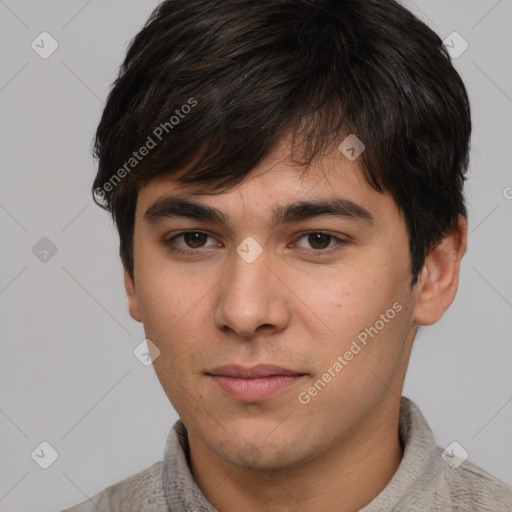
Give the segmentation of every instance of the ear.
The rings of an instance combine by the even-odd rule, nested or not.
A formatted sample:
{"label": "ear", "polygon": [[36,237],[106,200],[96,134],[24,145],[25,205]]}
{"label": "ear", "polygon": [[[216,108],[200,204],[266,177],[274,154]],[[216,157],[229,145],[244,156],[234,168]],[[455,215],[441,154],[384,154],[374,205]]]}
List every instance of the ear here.
{"label": "ear", "polygon": [[123,263],[124,271],[124,283],[129,305],[129,311],[130,315],[133,319],[137,321],[142,322],[142,318],[140,312],[138,301],[135,289],[134,279],[125,265]]}
{"label": "ear", "polygon": [[467,220],[460,214],[457,226],[447,234],[437,246],[431,250],[425,261],[425,265],[420,275],[417,287],[417,299],[413,318],[414,322],[420,325],[429,325],[438,321],[454,300],[457,291],[459,278],[460,263],[465,253],[467,245]]}

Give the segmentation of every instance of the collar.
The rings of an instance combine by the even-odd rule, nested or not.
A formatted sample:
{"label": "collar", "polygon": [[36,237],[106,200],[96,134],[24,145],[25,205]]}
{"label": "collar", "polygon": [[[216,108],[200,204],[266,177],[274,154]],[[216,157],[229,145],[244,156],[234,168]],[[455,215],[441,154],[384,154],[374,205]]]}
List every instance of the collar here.
{"label": "collar", "polygon": [[[369,504],[362,508],[359,512],[382,512],[396,509],[405,510],[412,510],[421,504],[423,510],[430,509],[434,502],[436,493],[445,470],[431,430],[419,409],[409,398],[401,397],[399,424],[399,435],[404,451],[400,465],[388,484]],[[180,418],[170,431],[166,444],[162,472],[162,487],[170,510],[175,511],[218,512],[209,502],[196,484],[190,469],[189,448],[186,428]]]}

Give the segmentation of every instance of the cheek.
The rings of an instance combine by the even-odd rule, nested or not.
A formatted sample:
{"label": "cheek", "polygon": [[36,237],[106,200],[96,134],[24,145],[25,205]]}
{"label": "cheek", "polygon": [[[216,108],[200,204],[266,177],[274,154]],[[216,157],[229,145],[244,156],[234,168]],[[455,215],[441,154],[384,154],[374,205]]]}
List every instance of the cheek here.
{"label": "cheek", "polygon": [[[399,269],[381,256],[379,262],[369,259],[334,269],[333,272],[316,281],[309,276],[302,275],[297,282],[297,289],[303,290],[304,302],[300,307],[302,322],[313,335],[315,357],[318,363],[317,370],[321,374],[331,368],[339,356],[347,355],[347,366],[342,370],[347,380],[343,385],[351,387],[354,382],[365,382],[372,379],[367,366],[382,368],[385,373],[392,373],[397,360],[401,358],[401,341],[404,337],[407,320],[405,310],[407,297],[406,280],[407,267]],[[335,379],[340,385],[344,379]],[[319,325],[318,318],[323,321]]]}
{"label": "cheek", "polygon": [[356,331],[365,326],[368,322],[373,320],[380,307],[386,300],[386,287],[381,283],[361,264],[345,264],[331,269],[325,273],[314,276],[307,275],[297,276],[295,288],[301,290],[302,308],[306,319],[313,312],[317,318],[321,319],[328,330],[326,336],[335,336],[342,342],[358,332]]}
{"label": "cheek", "polygon": [[160,378],[164,378],[172,386],[172,380],[165,375],[166,371],[180,377],[179,381],[184,382],[193,377],[194,368],[204,368],[205,351],[210,355],[215,354],[213,314],[214,305],[212,301],[215,296],[215,287],[220,278],[216,273],[201,272],[200,277],[192,275],[192,271],[184,271],[183,266],[173,266],[168,262],[164,265],[147,265],[139,274],[138,290],[137,294],[146,336],[156,344],[160,351],[160,356],[155,362],[154,366]]}
{"label": "cheek", "polygon": [[[409,314],[399,297],[393,304],[386,304],[381,308],[375,308],[374,312],[364,311],[368,321],[362,320],[362,314],[356,321],[340,319],[336,326],[339,338],[334,345],[324,345],[315,355],[321,362],[318,367],[318,372],[311,381],[302,391],[311,398],[311,408],[317,411],[330,411],[330,422],[343,424],[347,417],[356,418],[375,407],[389,394],[399,396],[400,390],[401,375],[408,352],[407,347]],[[396,308],[403,307],[399,312],[393,308],[394,303]],[[385,316],[386,322],[380,318],[381,313]]]}
{"label": "cheek", "polygon": [[[147,335],[150,330],[154,336],[162,337],[174,329],[180,322],[187,322],[189,328],[194,328],[196,311],[201,309],[201,299],[205,293],[214,284],[212,279],[201,275],[201,278],[195,276],[193,267],[185,268],[179,265],[174,264],[157,250],[142,250],[136,257],[136,269],[135,273],[137,297]],[[148,243],[148,247],[152,246]]]}

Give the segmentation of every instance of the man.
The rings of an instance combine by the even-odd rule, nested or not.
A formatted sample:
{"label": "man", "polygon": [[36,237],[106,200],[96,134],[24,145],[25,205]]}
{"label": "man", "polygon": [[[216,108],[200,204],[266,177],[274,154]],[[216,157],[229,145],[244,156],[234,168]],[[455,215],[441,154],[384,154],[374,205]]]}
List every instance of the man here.
{"label": "man", "polygon": [[120,234],[120,248],[131,317],[143,323],[156,374],[180,418],[169,434],[163,460],[68,511],[264,511],[511,510],[512,490],[469,460],[459,464],[453,451],[443,455],[419,409],[401,394],[416,328],[436,322],[454,300],[467,239],[467,217],[463,194],[471,125],[467,93],[438,36],[399,4],[389,0],[167,0],[160,5],[131,44],[97,130],[95,153],[100,165],[93,187],[97,202],[112,213]]}

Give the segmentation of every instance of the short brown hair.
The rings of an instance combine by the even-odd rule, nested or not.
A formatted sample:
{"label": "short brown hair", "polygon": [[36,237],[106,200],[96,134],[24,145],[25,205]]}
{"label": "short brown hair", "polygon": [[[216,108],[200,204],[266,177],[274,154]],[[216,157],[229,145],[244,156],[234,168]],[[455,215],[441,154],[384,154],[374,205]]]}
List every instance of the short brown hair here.
{"label": "short brown hair", "polygon": [[358,160],[369,185],[380,192],[388,191],[404,214],[410,242],[412,286],[415,282],[429,252],[457,222],[459,213],[467,217],[463,193],[471,130],[470,107],[465,87],[439,37],[413,14],[393,0],[163,0],[131,43],[107,101],[95,138],[94,156],[98,159],[98,172],[92,188],[96,203],[111,212],[120,234],[120,254],[125,265],[133,275],[133,229],[138,190],[152,179],[186,169],[177,182],[201,186],[204,193],[222,192],[236,185],[272,150],[284,133],[291,132],[299,163],[307,168],[314,158],[341,142],[347,134],[355,134],[367,147]]}

